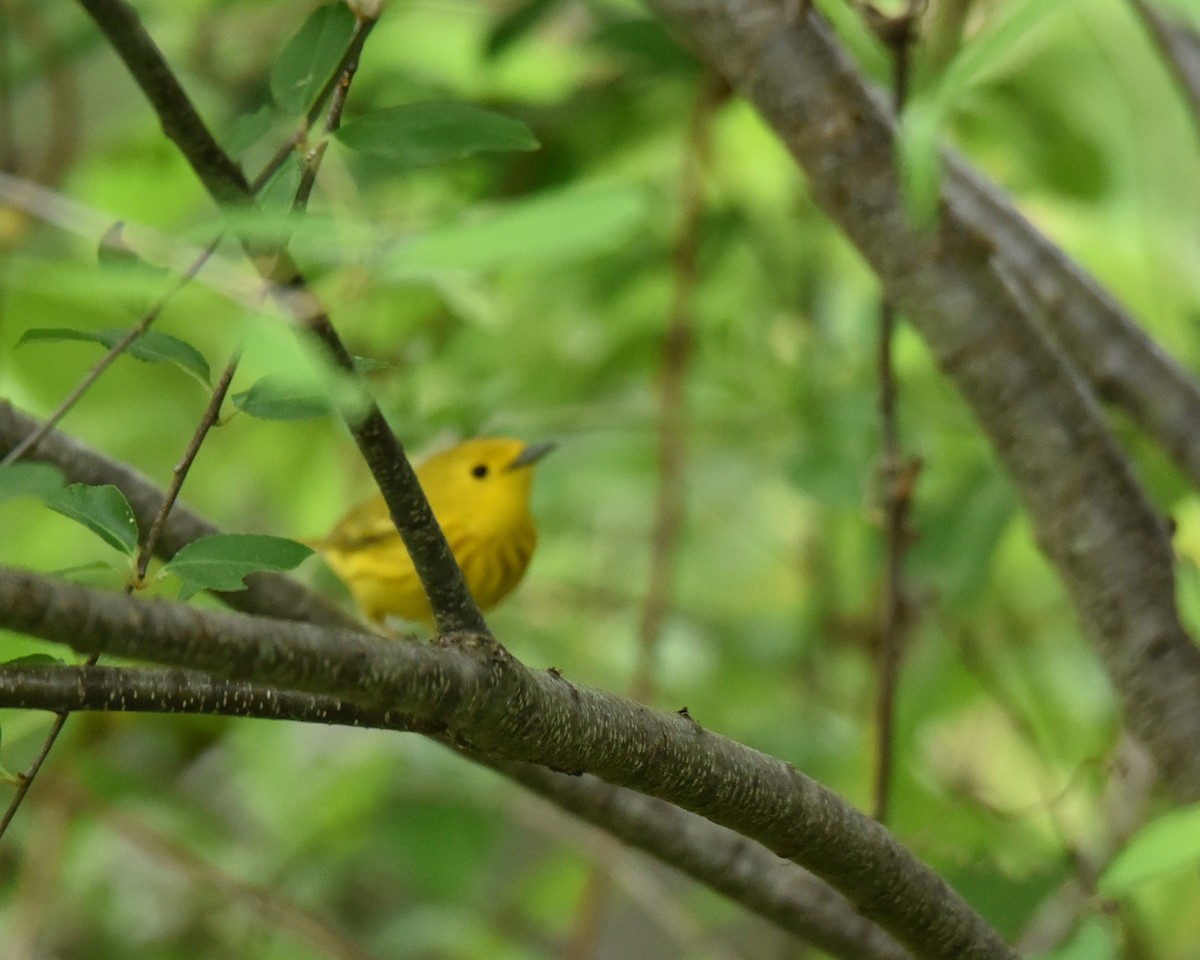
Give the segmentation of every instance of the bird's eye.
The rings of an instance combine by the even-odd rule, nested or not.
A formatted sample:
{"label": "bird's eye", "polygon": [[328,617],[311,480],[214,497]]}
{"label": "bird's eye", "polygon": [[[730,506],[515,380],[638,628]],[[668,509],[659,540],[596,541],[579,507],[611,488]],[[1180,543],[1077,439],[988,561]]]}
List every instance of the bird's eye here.
{"label": "bird's eye", "polygon": [[472,475],[478,478],[484,478],[488,473],[488,468],[486,464],[479,464],[475,466],[471,470]]}

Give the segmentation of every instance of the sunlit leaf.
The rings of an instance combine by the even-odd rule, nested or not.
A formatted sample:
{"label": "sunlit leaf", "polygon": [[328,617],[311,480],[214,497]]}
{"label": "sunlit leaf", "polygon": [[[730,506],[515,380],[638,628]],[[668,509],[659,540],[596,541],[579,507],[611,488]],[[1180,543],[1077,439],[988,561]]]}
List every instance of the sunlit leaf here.
{"label": "sunlit leaf", "polygon": [[312,419],[329,414],[333,408],[327,396],[304,383],[279,375],[268,375],[259,379],[246,390],[235,394],[231,398],[235,407],[251,416],[261,419],[276,420],[295,420]]}
{"label": "sunlit leaf", "polygon": [[138,533],[136,520],[133,511],[125,497],[115,485],[107,484],[98,486],[76,483],[68,486],[47,501],[47,507],[82,524],[102,538],[106,542],[131,557],[136,549]]}
{"label": "sunlit leaf", "polygon": [[[195,347],[177,337],[153,330],[143,332],[127,346],[124,353],[138,360],[149,363],[168,362],[176,365],[207,385],[210,381],[210,370],[206,359]],[[82,330],[70,328],[35,328],[25,332],[18,341],[17,346],[33,343],[65,342],[70,341],[99,343],[111,349],[131,332],[127,329]]]}
{"label": "sunlit leaf", "polygon": [[519,121],[467,103],[455,102],[422,102],[375,110],[343,125],[337,133],[338,139],[348,147],[361,152],[388,157],[409,166],[427,166],[468,157],[481,152],[509,152],[537,150],[538,142],[529,129]]}
{"label": "sunlit leaf", "polygon": [[562,0],[526,0],[501,18],[489,33],[484,46],[485,55],[491,58],[497,57],[524,38],[543,22],[551,11],[562,3]]}
{"label": "sunlit leaf", "polygon": [[182,581],[181,598],[186,599],[203,589],[231,592],[245,589],[244,576],[261,571],[283,571],[292,569],[312,553],[311,548],[284,538],[253,534],[221,534],[198,539],[182,548],[160,571],[159,576],[174,575]]}
{"label": "sunlit leaf", "polygon": [[910,217],[918,226],[929,226],[934,220],[940,195],[941,177],[940,139],[947,119],[970,88],[1007,59],[1018,46],[1027,42],[1044,20],[1070,6],[1053,0],[1020,0],[1006,6],[1002,15],[987,29],[962,46],[935,83],[909,97],[902,115],[898,149],[904,196]]}
{"label": "sunlit leaf", "polygon": [[340,62],[354,29],[354,16],[346,6],[339,2],[320,7],[310,15],[273,64],[270,76],[270,89],[273,100],[284,110],[297,115],[305,113]]}
{"label": "sunlit leaf", "polygon": [[479,218],[436,229],[402,246],[394,257],[394,270],[399,273],[441,268],[484,269],[515,261],[551,262],[584,257],[613,249],[644,223],[649,211],[645,192],[627,183],[577,188],[538,196],[531,199],[499,206]]}
{"label": "sunlit leaf", "polygon": [[1166,873],[1193,867],[1200,862],[1200,803],[1170,811],[1144,825],[1113,860],[1101,876],[1098,888],[1105,896],[1119,896],[1133,890],[1146,881]]}
{"label": "sunlit leaf", "polygon": [[1115,929],[1111,918],[1099,916],[1090,916],[1085,918],[1075,933],[1065,945],[1048,953],[1037,954],[1039,960],[1115,960],[1122,956],[1121,945],[1121,937]]}

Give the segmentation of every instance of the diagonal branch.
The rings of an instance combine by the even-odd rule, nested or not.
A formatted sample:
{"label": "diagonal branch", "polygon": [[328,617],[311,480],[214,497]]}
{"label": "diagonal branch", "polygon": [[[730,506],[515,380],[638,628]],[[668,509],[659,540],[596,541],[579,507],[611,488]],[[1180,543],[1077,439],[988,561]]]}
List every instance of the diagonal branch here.
{"label": "diagonal branch", "polygon": [[[880,929],[857,914],[846,899],[810,873],[780,859],[760,845],[675,806],[584,776],[569,776],[525,763],[498,761],[466,752],[465,757],[490,767],[532,791],[729,897],[735,902],[832,955],[861,960],[905,960],[911,956]],[[366,710],[345,701],[242,682],[218,680],[206,674],[180,669],[43,667],[23,666],[0,669],[0,703],[7,707],[49,710],[107,710],[215,714],[382,728],[437,734],[436,730],[413,717]]]}
{"label": "diagonal branch", "polygon": [[[331,363],[356,387],[354,402],[342,406],[342,415],[384,497],[430,602],[439,633],[472,632],[491,637],[401,444],[355,372],[353,358],[339,338],[329,315],[286,250],[261,251],[253,241],[243,239],[243,245],[274,295],[300,328],[312,335]],[[131,73],[158,116],[165,132],[175,143],[215,202],[224,205],[247,205],[253,203],[251,188],[240,168],[224,153],[191,103],[176,77],[131,7],[123,0],[79,0]]]}
{"label": "diagonal branch", "polygon": [[796,13],[770,0],[653,0],[652,5],[716,68],[759,109],[808,174],[813,197],[852,240],[877,273],[889,299],[905,312],[970,406],[1011,475],[1031,515],[1038,544],[1056,566],[1124,704],[1130,728],[1151,750],[1168,784],[1180,799],[1200,798],[1200,655],[1181,624],[1175,607],[1172,550],[1166,524],[1151,506],[1080,375],[1030,318],[1006,279],[1010,266],[996,260],[993,241],[975,229],[948,190],[937,227],[921,232],[908,220],[896,175],[893,120],[811,7]]}
{"label": "diagonal branch", "polygon": [[493,758],[594,774],[612,783],[671,802],[752,839],[823,878],[918,957],[934,960],[1015,960],[1016,955],[970,906],[876,822],[789,765],[705,730],[686,714],[662,713],[603,692],[570,684],[557,674],[529,671],[499,646],[488,642],[427,645],[200,609],[166,601],[139,601],[26,572],[0,568],[0,626],[93,652],[206,671],[234,680],[250,680],[347,700],[370,709],[407,713],[443,729],[452,744]]}
{"label": "diagonal branch", "polygon": [[1142,329],[1109,293],[1017,211],[1002,191],[970,168],[960,157],[949,155],[944,188],[954,213],[991,242],[998,269],[1045,323],[1049,334],[1078,367],[1098,397],[1119,407],[1162,447],[1194,485],[1200,488],[1200,436],[1194,427],[1200,420],[1200,384]]}
{"label": "diagonal branch", "polygon": [[1130,0],[1130,4],[1161,51],[1186,101],[1194,123],[1200,125],[1200,35],[1186,22],[1159,9],[1159,4],[1146,0]]}

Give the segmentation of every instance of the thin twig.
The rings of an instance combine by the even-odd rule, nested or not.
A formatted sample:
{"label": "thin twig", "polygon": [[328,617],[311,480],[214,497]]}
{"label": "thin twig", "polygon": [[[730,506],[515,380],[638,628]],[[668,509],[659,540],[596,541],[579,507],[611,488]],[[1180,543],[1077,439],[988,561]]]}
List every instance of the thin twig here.
{"label": "thin twig", "polygon": [[[221,239],[218,235],[193,263],[185,275],[152,307],[132,330],[109,350],[59,406],[53,415],[33,430],[0,461],[0,467],[14,462],[37,446],[103,372],[133,341],[150,327],[170,298],[192,279],[212,254]],[[36,757],[25,771],[19,774],[15,791],[0,819],[0,840],[4,837],[8,828],[27,795],[66,724],[69,713],[59,713],[53,722]],[[145,550],[139,560],[137,580],[143,579],[150,552]],[[86,666],[96,666],[100,656],[94,653],[87,658]],[[164,501],[163,512],[168,511],[171,500]],[[126,592],[133,590],[133,580],[126,584]]]}
{"label": "thin twig", "polygon": [[[880,417],[882,448],[881,474],[886,555],[878,655],[878,682],[876,704],[876,760],[873,813],[882,823],[887,821],[892,792],[895,740],[895,704],[907,625],[907,594],[903,573],[903,560],[909,541],[907,517],[910,509],[915,469],[903,456],[897,414],[899,388],[895,370],[893,353],[897,316],[893,304],[885,297],[880,304],[879,348]],[[911,49],[914,40],[918,0],[911,0],[907,10],[887,23],[880,33],[893,52],[893,98],[896,114],[902,113],[908,89]]]}
{"label": "thin twig", "polygon": [[[172,482],[138,554],[134,573],[124,586],[127,595],[143,583],[154,548],[160,537],[162,528],[176,500],[192,463],[209,431],[219,416],[219,412],[237,367],[238,358],[235,354],[214,388],[208,405],[179,464],[174,468]],[[69,713],[58,713],[36,757],[24,773],[19,774],[16,790],[0,820],[0,840],[4,837],[6,830],[26,797],[69,717]],[[35,444],[49,432],[49,428],[44,425],[31,435]],[[99,654],[93,653],[87,659],[86,666],[93,667],[99,662]],[[208,252],[215,248],[218,238]]]}
{"label": "thin twig", "polygon": [[[140,530],[148,530],[158,513],[164,496],[162,488],[126,465],[110,459],[60,431],[51,431],[39,445],[27,455],[30,460],[49,463],[58,467],[70,483],[112,484],[118,487],[132,508]],[[230,593],[216,593],[217,598],[228,606],[248,613],[288,620],[300,620],[348,630],[366,630],[363,624],[294,580],[280,574],[264,572],[250,578],[246,589]],[[185,545],[199,538],[221,532],[218,528],[182,504],[177,503],[156,545],[156,552],[162,559],[170,559]],[[4,400],[0,400],[0,454],[18,443],[38,426],[40,421],[17,410]]]}
{"label": "thin twig", "polygon": [[[213,389],[209,402],[181,460],[174,469],[171,482],[138,553],[134,575],[126,585],[126,593],[143,584],[164,524],[176,501],[192,464],[211,428],[216,423],[240,359],[240,350],[229,362]],[[43,439],[101,375],[157,318],[169,300],[194,278],[221,242],[224,234],[218,234],[174,285],[127,335],[121,338],[77,385],[52,415],[0,460],[0,467],[17,460]],[[318,110],[335,81],[334,95],[326,128],[327,134],[337,127],[350,83],[356,70],[363,45],[375,21],[360,18],[343,58],[340,72],[332,75],[313,107]],[[0,821],[0,840],[24,800],[67,721],[69,713],[57,715],[35,760],[25,772],[18,775],[17,787]],[[305,173],[311,177],[306,188],[311,191],[324,149],[309,163]],[[303,208],[307,201],[307,192],[296,197],[296,208]],[[264,183],[271,177],[267,167],[254,183]],[[87,666],[95,666],[100,658],[94,654],[87,659]]]}
{"label": "thin twig", "polygon": [[[13,796],[0,819],[0,839],[2,839],[53,747],[69,716],[67,712],[57,714],[43,742],[38,754],[25,771],[17,774],[17,782]],[[88,657],[87,666],[94,666],[99,658],[99,654],[93,654]]]}
{"label": "thin twig", "polygon": [[221,409],[240,361],[240,351],[237,351],[227,364],[213,390],[208,404],[179,463],[173,468],[172,479],[159,509],[140,548],[136,564],[136,583],[140,585],[144,582],[149,564],[161,536],[163,527],[178,497],[189,470],[210,430],[218,422]]}
{"label": "thin twig", "polygon": [[144,314],[140,321],[106,352],[39,427],[9,452],[0,462],[0,467],[16,462],[38,444],[66,415],[84,394],[120,355],[158,319],[168,302],[194,278],[212,255],[223,237],[219,234],[204,249],[172,287]]}
{"label": "thin twig", "polygon": [[303,172],[293,206],[294,211],[306,210],[317,174],[332,135],[339,127],[350,86],[357,71],[363,47],[377,20],[366,19],[356,12],[355,26],[339,71],[333,75],[336,81],[332,94],[322,136],[317,144],[306,154]]}
{"label": "thin twig", "polygon": [[309,944],[322,954],[340,960],[371,960],[371,955],[352,940],[327,917],[284,896],[276,889],[231,875],[182,844],[149,825],[144,817],[136,817],[107,805],[78,782],[57,778],[54,783],[70,801],[96,819],[128,844],[171,867],[191,881],[219,892],[230,901],[247,907],[261,917]]}
{"label": "thin twig", "polygon": [[687,426],[686,383],[694,338],[693,302],[698,276],[697,258],[705,200],[704,180],[711,150],[711,128],[714,111],[730,93],[727,84],[711,72],[702,79],[690,119],[679,186],[681,214],[671,257],[673,280],[672,304],[660,348],[658,438],[658,483],[653,530],[651,534],[648,584],[638,630],[639,653],[631,688],[631,698],[647,702],[654,700],[656,684],[654,675],[656,652],[673,600],[678,548],[684,521]]}
{"label": "thin twig", "polygon": [[[679,179],[680,219],[671,256],[674,285],[672,303],[660,347],[658,433],[658,484],[651,538],[648,584],[639,624],[638,653],[630,688],[630,698],[651,704],[656,696],[655,666],[658,644],[673,601],[677,553],[684,521],[686,438],[687,431],[686,382],[694,338],[692,305],[697,279],[697,256],[704,205],[704,179],[711,147],[711,120],[717,106],[728,93],[728,86],[711,72],[702,78],[685,139],[683,168]],[[569,960],[583,960],[596,954],[603,914],[611,891],[610,872],[595,864],[590,869],[577,907],[572,930],[562,955]]]}
{"label": "thin twig", "polygon": [[355,9],[356,24],[346,50],[314,99],[295,133],[277,149],[263,169],[251,182],[251,189],[257,194],[295,151],[306,142],[309,132],[318,119],[335,87],[341,86],[348,71],[351,78],[356,71],[359,57],[367,36],[377,20],[365,18]]}
{"label": "thin twig", "polygon": [[15,33],[12,22],[15,18],[15,11],[10,10],[11,4],[3,3],[0,7],[0,23],[4,23],[5,29],[0,30],[0,172],[14,173],[19,169],[20,161],[16,138],[16,128],[14,123],[13,96],[12,47]]}

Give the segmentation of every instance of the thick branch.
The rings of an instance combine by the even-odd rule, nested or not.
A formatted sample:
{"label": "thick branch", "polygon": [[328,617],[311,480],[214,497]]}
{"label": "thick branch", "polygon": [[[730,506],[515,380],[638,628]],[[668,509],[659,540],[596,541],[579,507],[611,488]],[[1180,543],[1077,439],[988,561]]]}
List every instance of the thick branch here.
{"label": "thick branch", "polygon": [[995,185],[985,180],[960,158],[949,156],[944,187],[954,212],[992,243],[997,265],[1011,285],[1040,315],[1052,336],[1090,382],[1099,397],[1120,407],[1163,448],[1195,486],[1200,487],[1200,436],[1194,427],[1200,420],[1200,389],[1193,377],[1148,336],[1106,290],[1026,220]]}
{"label": "thick branch", "polygon": [[199,609],[165,601],[139,601],[23,572],[0,568],[0,625],[85,651],[142,659],[345,699],[369,708],[410,714],[444,729],[451,742],[490,757],[594,774],[612,783],[674,803],[752,839],[828,881],[918,957],[940,960],[1013,960],[1015,954],[959,896],[876,823],[791,766],[705,730],[686,715],[662,713],[612,695],[568,683],[556,674],[529,671],[487,638],[476,646],[465,636],[452,646],[376,640],[361,635]]}
{"label": "thick branch", "polygon": [[[879,928],[857,914],[847,900],[822,881],[801,868],[780,859],[760,845],[675,806],[612,785],[592,777],[560,774],[525,763],[498,761],[467,752],[467,758],[488,766],[536,793],[727,896],[735,902],[833,955],[862,960],[905,960],[912,957]],[[104,710],[214,714],[382,728],[435,734],[441,732],[411,716],[367,710],[345,701],[241,681],[220,680],[196,671],[173,669],[17,666],[0,669],[0,706],[55,711]]]}
{"label": "thick branch", "polygon": [[924,233],[911,224],[901,199],[894,160],[894,129],[891,118],[811,8],[797,14],[772,0],[651,0],[696,49],[757,107],[808,173],[813,197],[847,234],[878,273],[888,298],[904,311],[967,400],[1013,478],[1032,517],[1038,542],[1058,569],[1124,703],[1131,729],[1147,744],[1178,797],[1200,798],[1200,654],[1180,623],[1175,606],[1171,547],[1166,525],[1149,504],[1094,401],[1062,353],[1042,335],[1001,275],[1009,265],[996,263],[994,243],[975,229],[950,194],[935,228]]}
{"label": "thick branch", "polygon": [[1200,37],[1194,29],[1184,21],[1159,9],[1158,4],[1145,0],[1131,0],[1131,5],[1142,20],[1149,34],[1163,54],[1166,62],[1187,102],[1193,121],[1200,131]]}

